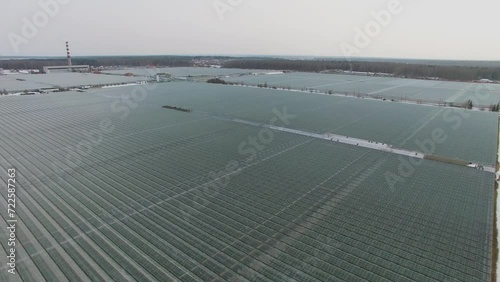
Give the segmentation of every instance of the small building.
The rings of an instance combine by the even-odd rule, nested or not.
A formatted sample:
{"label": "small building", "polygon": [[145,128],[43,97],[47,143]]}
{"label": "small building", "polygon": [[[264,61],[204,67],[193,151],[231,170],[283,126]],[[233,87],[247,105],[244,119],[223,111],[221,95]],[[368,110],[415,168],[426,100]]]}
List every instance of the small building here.
{"label": "small building", "polygon": [[155,78],[156,80],[156,82],[160,82],[169,81],[167,80],[171,79],[171,75],[167,73],[157,73]]}

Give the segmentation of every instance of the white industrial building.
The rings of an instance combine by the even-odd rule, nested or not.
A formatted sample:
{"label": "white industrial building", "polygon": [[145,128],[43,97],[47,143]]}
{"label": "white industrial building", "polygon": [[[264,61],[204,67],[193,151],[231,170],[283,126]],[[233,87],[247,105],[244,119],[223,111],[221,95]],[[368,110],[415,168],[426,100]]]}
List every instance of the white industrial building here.
{"label": "white industrial building", "polygon": [[71,65],[69,66],[44,66],[43,69],[44,73],[49,73],[56,72],[60,73],[61,72],[90,72],[90,66],[88,65]]}

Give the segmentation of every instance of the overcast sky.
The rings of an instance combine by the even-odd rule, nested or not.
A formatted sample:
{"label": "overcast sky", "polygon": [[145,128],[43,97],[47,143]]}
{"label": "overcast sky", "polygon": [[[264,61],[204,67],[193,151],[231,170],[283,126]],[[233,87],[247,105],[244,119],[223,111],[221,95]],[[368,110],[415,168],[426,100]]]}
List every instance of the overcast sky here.
{"label": "overcast sky", "polygon": [[[346,45],[352,56],[371,57],[481,60],[500,60],[500,37],[498,33],[500,25],[500,0],[459,1],[455,0],[400,0],[397,14],[387,10],[390,0],[66,0],[1,0],[0,9],[1,23],[0,56],[65,56],[65,40],[69,40],[73,56],[94,55],[232,54],[328,56],[344,56]],[[372,12],[378,12],[384,10],[392,14],[387,26],[381,26],[378,34],[371,36],[360,45],[355,43],[356,29],[364,30],[374,19]],[[67,3],[58,5],[58,10],[44,19],[46,13],[39,2]],[[38,30],[34,32],[25,26],[33,25]]]}

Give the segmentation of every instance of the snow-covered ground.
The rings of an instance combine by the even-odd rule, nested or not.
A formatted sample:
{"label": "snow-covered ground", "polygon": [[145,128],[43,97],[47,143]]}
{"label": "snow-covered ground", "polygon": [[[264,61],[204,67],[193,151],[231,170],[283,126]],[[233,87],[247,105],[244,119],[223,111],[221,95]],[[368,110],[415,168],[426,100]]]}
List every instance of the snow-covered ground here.
{"label": "snow-covered ground", "polygon": [[[353,94],[349,95],[338,93],[332,92],[331,94],[315,89],[302,90],[300,89],[276,87],[270,86],[266,88],[260,87],[256,85],[248,85],[234,84],[227,86],[239,87],[243,87],[263,89],[281,90],[282,91],[296,92],[312,94],[332,96],[345,97],[351,98],[371,100],[378,101],[385,101],[397,103],[410,104],[422,106],[441,107],[447,108],[451,108],[455,109],[456,107],[447,106],[440,103],[425,102],[421,101],[401,100],[394,100],[389,97],[385,98],[381,98],[374,96],[372,97],[368,96],[379,92],[372,92],[367,95],[363,96],[357,96]],[[484,107],[474,107],[469,110],[479,111],[485,111]],[[335,83],[336,84],[344,84],[353,83],[353,81],[349,81],[345,82]],[[395,87],[385,88],[384,90],[392,89]],[[322,86],[327,86],[325,85],[319,85]],[[495,172],[494,170],[491,172]]]}
{"label": "snow-covered ground", "polygon": [[305,131],[271,125],[272,124],[262,124],[255,122],[238,119],[223,117],[215,117],[227,120],[244,124],[267,128],[275,130],[280,131],[316,138],[326,140],[333,142],[345,144],[387,152],[415,158],[423,159],[426,156],[423,153],[414,151],[407,150],[399,148],[395,148],[391,145],[378,142],[345,136],[338,135],[329,133],[324,134],[322,133],[314,133]]}
{"label": "snow-covered ground", "polygon": [[[269,124],[265,124],[223,116],[215,116],[205,113],[212,117],[231,121],[254,126],[262,127],[285,132],[321,139],[333,142],[351,145],[396,154],[421,159],[425,158],[425,154],[417,151],[413,151],[400,148],[396,148],[392,145],[382,143],[373,141],[328,133],[316,133],[300,130],[276,126]],[[483,169],[488,172],[495,173],[495,168],[490,166],[484,166]],[[470,167],[473,169],[477,169],[477,167]]]}
{"label": "snow-covered ground", "polygon": [[[338,93],[333,92],[332,94],[328,94],[317,90],[312,90],[289,89],[277,87],[275,89],[271,87],[265,88],[260,87],[253,85],[229,85],[227,86],[240,87],[244,87],[262,89],[280,90],[283,91],[296,92],[312,94],[321,95],[332,96],[352,98],[359,99],[364,99],[368,100],[390,102],[397,103],[410,104],[422,106],[438,107],[451,108],[457,108],[443,105],[438,103],[434,103],[426,102],[427,103],[412,101],[392,101],[390,98],[382,99],[375,97],[364,96],[360,97]],[[475,107],[470,110],[480,111],[484,111],[484,109],[477,107]]]}
{"label": "snow-covered ground", "polygon": [[126,87],[130,86],[143,85],[147,83],[144,82],[139,82],[135,83],[130,83],[115,85],[104,86],[100,88],[106,89],[107,88],[111,88]]}
{"label": "snow-covered ground", "polygon": [[[396,154],[421,159],[425,158],[425,154],[417,151],[413,151],[400,148],[396,148],[392,145],[382,143],[369,140],[362,139],[328,133],[316,133],[300,130],[276,126],[269,124],[265,124],[224,116],[214,116],[213,114],[205,113],[207,115],[216,118],[240,123],[254,126],[267,128],[275,130],[311,137],[326,140],[333,142],[351,145]],[[484,171],[488,172],[495,173],[495,167],[489,166],[483,166]],[[473,169],[478,169],[476,166],[467,166]],[[496,174],[500,176],[500,171]]]}

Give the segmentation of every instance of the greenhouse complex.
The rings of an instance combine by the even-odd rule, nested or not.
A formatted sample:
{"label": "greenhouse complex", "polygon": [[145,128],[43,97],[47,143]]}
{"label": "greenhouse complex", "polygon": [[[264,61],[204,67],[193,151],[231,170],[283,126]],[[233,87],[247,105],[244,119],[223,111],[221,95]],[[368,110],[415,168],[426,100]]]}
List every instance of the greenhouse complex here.
{"label": "greenhouse complex", "polygon": [[[0,234],[0,281],[399,281],[490,281],[495,272],[495,192],[498,139],[498,113],[478,108],[464,109],[450,104],[466,101],[470,95],[486,92],[484,106],[498,101],[500,93],[498,88],[482,88],[481,84],[410,80],[394,78],[302,73],[267,75],[250,75],[239,69],[237,75],[226,79],[235,85],[220,85],[180,79],[163,83],[135,84],[144,78],[106,75],[94,84],[121,83],[122,87],[99,88],[34,95],[7,95],[0,97],[0,163],[4,182],[14,178],[16,190],[15,223],[9,215],[9,194],[5,191],[0,202],[0,219],[15,227],[15,276],[9,275],[12,247],[8,244],[12,231],[5,227]],[[418,99],[436,98],[432,93],[442,93],[440,105],[417,103]],[[71,78],[92,85],[93,75],[71,74]],[[24,81],[35,87],[50,80]],[[359,91],[375,98],[342,94]],[[10,79],[8,89],[18,89],[18,81]],[[179,69],[179,75],[189,75],[190,68]],[[221,69],[217,75],[231,75],[231,71]],[[401,91],[407,93],[408,101],[401,99]]]}

